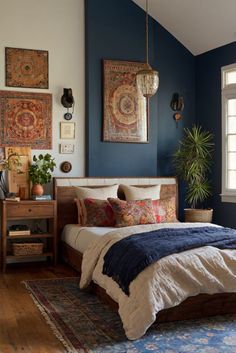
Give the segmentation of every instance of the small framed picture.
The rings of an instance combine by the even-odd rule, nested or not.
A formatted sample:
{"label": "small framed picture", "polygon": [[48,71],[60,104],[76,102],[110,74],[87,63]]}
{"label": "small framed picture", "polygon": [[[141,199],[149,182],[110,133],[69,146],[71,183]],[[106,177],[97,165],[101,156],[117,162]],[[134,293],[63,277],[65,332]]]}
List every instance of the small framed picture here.
{"label": "small framed picture", "polygon": [[73,122],[61,122],[60,125],[60,138],[63,139],[74,139],[75,137],[75,123]]}
{"label": "small framed picture", "polygon": [[74,153],[74,144],[70,143],[61,143],[60,146],[60,153],[63,154],[70,154]]}

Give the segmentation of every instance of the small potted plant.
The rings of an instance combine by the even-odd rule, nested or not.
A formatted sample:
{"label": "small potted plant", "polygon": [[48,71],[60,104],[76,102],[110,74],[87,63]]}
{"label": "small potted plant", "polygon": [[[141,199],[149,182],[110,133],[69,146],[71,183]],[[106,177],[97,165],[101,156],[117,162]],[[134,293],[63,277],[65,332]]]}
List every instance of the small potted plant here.
{"label": "small potted plant", "polygon": [[54,158],[48,153],[44,155],[40,154],[37,158],[34,154],[33,159],[33,163],[30,165],[28,173],[29,173],[29,178],[33,184],[31,192],[33,196],[34,195],[40,196],[43,195],[44,189],[43,190],[43,185],[48,183],[50,182],[52,177],[51,173],[54,171],[54,167],[56,167],[56,164]]}
{"label": "small potted plant", "polygon": [[199,208],[207,198],[211,195],[211,191],[208,176],[212,162],[213,145],[213,135],[207,131],[203,131],[201,127],[195,125],[190,129],[184,129],[184,136],[182,140],[179,144],[179,147],[173,157],[173,163],[177,174],[186,184],[186,192],[185,201],[189,204],[191,208],[185,209],[185,222],[211,222],[213,211],[212,209],[203,209]]}

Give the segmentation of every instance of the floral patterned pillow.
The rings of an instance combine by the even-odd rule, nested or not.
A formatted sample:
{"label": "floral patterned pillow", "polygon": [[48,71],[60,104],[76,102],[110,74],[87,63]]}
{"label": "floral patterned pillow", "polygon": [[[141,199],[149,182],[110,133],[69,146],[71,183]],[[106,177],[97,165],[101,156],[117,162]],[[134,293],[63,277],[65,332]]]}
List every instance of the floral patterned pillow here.
{"label": "floral patterned pillow", "polygon": [[178,222],[177,218],[176,217],[176,201],[175,197],[170,197],[165,199],[153,200],[152,202],[156,220],[157,223],[169,223]]}
{"label": "floral patterned pillow", "polygon": [[80,211],[82,218],[81,224],[84,225],[88,226],[107,227],[111,227],[115,226],[115,216],[112,208],[110,204],[107,200],[103,200],[88,198],[80,200],[79,201]]}
{"label": "floral patterned pillow", "polygon": [[151,199],[141,200],[125,201],[118,199],[108,198],[108,200],[111,205],[115,215],[116,223],[116,227],[121,227],[137,225],[142,224],[151,224],[156,223],[156,220]]}

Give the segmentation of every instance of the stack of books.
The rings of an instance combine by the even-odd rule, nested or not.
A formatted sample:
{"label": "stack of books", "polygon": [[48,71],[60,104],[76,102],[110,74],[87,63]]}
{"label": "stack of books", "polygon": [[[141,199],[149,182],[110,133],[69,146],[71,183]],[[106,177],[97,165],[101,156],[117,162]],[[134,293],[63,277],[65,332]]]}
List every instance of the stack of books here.
{"label": "stack of books", "polygon": [[13,197],[6,197],[5,200],[8,201],[19,202],[20,201],[20,197],[15,196]]}
{"label": "stack of books", "polygon": [[32,200],[39,201],[45,201],[50,200],[52,199],[51,195],[49,195],[45,194],[45,195],[38,196],[36,195],[32,195],[31,198]]}
{"label": "stack of books", "polygon": [[8,235],[10,236],[14,236],[23,235],[21,236],[30,235],[31,233],[31,232],[28,226],[26,225],[11,225],[9,228]]}

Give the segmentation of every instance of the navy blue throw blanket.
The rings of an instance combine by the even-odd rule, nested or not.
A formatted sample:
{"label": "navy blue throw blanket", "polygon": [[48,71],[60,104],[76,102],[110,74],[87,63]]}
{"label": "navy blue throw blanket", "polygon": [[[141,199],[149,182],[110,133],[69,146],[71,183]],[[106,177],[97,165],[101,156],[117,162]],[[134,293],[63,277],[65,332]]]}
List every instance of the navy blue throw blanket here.
{"label": "navy blue throw blanket", "polygon": [[129,296],[129,285],[137,276],[141,272],[148,266],[162,258],[169,255],[204,246],[213,246],[220,249],[236,249],[236,230],[222,227],[198,227],[194,228],[166,228],[129,236],[112,245],[105,255],[104,259],[103,274],[113,278],[124,292]]}

